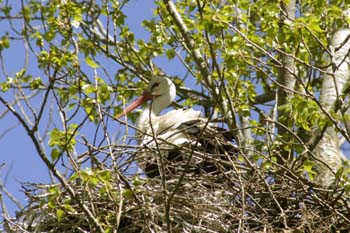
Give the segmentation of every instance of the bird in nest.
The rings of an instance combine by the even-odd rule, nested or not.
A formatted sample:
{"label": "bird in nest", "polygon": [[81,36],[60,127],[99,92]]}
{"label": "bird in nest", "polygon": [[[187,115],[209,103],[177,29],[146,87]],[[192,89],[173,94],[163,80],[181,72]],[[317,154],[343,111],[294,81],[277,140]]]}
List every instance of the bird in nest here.
{"label": "bird in nest", "polygon": [[234,136],[232,133],[211,123],[210,120],[202,117],[201,112],[191,109],[179,109],[170,111],[160,116],[161,111],[166,108],[172,103],[176,96],[176,88],[173,82],[167,77],[161,76],[152,79],[144,91],[142,95],[125,108],[123,112],[115,117],[118,118],[132,111],[144,103],[149,102],[142,112],[137,122],[139,143],[141,147],[137,154],[139,165],[148,177],[155,177],[160,176],[162,169],[164,173],[171,174],[184,171],[196,174],[217,174],[228,169],[232,162],[230,158],[237,153],[237,147],[233,144]]}

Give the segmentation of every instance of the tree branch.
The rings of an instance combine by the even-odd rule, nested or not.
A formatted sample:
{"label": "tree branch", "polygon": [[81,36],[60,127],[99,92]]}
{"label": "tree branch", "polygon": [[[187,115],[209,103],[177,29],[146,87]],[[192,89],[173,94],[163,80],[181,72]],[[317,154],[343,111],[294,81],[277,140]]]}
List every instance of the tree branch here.
{"label": "tree branch", "polygon": [[[211,92],[215,99],[219,100],[219,106],[220,110],[224,117],[225,121],[229,124],[231,128],[238,128],[237,125],[234,114],[230,111],[227,102],[220,93],[219,89],[218,89],[213,81],[212,77],[202,56],[200,50],[196,46],[194,41],[191,36],[191,34],[183,20],[181,16],[178,12],[172,0],[164,0],[165,5],[168,12],[169,13],[184,39],[184,42],[189,49],[196,65],[197,65],[199,71],[207,87]],[[240,132],[240,138],[242,135]]]}
{"label": "tree branch", "polygon": [[75,192],[71,186],[70,186],[66,180],[48,159],[43,149],[38,141],[35,136],[35,131],[29,127],[25,121],[9,103],[4,99],[0,96],[0,101],[6,108],[10,110],[10,111],[21,124],[31,139],[34,145],[37,152],[42,160],[45,164],[50,170],[53,174],[60,182],[63,186],[69,193],[72,197],[74,199],[79,203],[89,219],[94,223],[99,230],[101,232],[105,232],[103,228],[100,224],[97,218],[95,218],[93,214],[89,209],[82,201],[77,199],[76,196]]}

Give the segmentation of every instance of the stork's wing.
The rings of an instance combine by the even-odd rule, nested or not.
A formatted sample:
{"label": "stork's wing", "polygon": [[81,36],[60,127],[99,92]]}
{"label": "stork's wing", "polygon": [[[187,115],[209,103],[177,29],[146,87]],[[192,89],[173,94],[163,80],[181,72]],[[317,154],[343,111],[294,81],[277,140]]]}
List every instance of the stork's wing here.
{"label": "stork's wing", "polygon": [[[188,121],[184,121],[175,128],[171,126],[163,132],[159,132],[158,138],[162,140],[157,140],[157,152],[154,147],[155,144],[149,144],[148,151],[144,150],[144,158],[148,159],[144,162],[142,166],[147,176],[152,177],[159,176],[160,167],[163,167],[164,171],[169,174],[173,174],[185,170],[197,174],[208,173],[213,174],[217,174],[228,168],[229,158],[237,154],[237,149],[233,142],[234,139],[232,134],[223,128],[216,127],[209,123],[204,119],[193,119]],[[161,151],[162,157],[158,156]],[[161,161],[162,166],[159,165]],[[159,160],[161,157],[162,161]]]}
{"label": "stork's wing", "polygon": [[236,146],[233,144],[234,138],[233,133],[223,128],[215,126],[208,122],[204,119],[193,120],[184,122],[179,125],[177,129],[185,134],[190,141],[193,146],[196,142],[200,146],[202,151],[207,153],[214,154],[221,154],[230,153],[234,150],[236,150]]}
{"label": "stork's wing", "polygon": [[237,146],[233,144],[234,136],[231,132],[219,127],[214,126],[208,122],[204,119],[194,120],[185,122],[179,125],[178,129],[184,132],[188,139],[194,151],[196,151],[198,155],[202,155],[201,161],[200,172],[215,173],[215,174],[219,173],[219,170],[223,171],[228,169],[229,160],[238,153]]}

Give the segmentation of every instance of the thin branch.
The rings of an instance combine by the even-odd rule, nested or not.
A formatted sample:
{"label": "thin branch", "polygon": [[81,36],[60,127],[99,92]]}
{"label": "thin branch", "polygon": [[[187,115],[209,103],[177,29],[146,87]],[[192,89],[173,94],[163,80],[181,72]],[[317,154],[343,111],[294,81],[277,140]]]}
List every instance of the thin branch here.
{"label": "thin branch", "polygon": [[74,189],[70,186],[66,180],[54,166],[49,160],[41,147],[40,143],[37,140],[34,133],[35,133],[27,124],[23,118],[20,115],[4,98],[0,96],[0,102],[7,108],[8,108],[15,117],[21,124],[24,128],[31,139],[34,145],[37,152],[42,160],[45,164],[50,170],[53,174],[60,182],[63,186],[77,202],[78,203],[79,203],[89,219],[96,225],[100,232],[104,232],[104,230],[102,226],[99,222],[97,218],[94,217],[94,216],[87,206],[79,200],[77,200],[76,195]]}
{"label": "thin branch", "polygon": [[184,39],[184,42],[189,49],[194,61],[196,64],[201,74],[201,76],[204,80],[207,87],[212,93],[214,98],[220,101],[219,108],[224,117],[226,122],[230,125],[231,128],[238,128],[233,120],[234,116],[232,114],[228,109],[228,104],[226,100],[225,100],[216,86],[208,69],[205,61],[202,56],[200,50],[196,46],[194,41],[192,38],[191,34],[178,11],[177,10],[172,0],[163,0],[166,6],[166,8],[171,17],[178,28],[181,34]]}

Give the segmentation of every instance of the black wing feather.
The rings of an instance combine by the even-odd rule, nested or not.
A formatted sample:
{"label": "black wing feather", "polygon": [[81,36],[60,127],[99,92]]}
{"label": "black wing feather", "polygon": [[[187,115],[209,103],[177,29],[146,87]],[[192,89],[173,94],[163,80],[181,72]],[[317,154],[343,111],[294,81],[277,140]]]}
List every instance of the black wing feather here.
{"label": "black wing feather", "polygon": [[[229,156],[235,156],[237,153],[237,147],[233,144],[234,138],[233,134],[225,129],[219,127],[213,126],[202,119],[196,119],[181,123],[177,128],[179,132],[184,133],[189,140],[189,142],[166,150],[162,157],[164,161],[162,160],[165,172],[170,174],[175,173],[178,171],[183,171],[190,156],[192,157],[189,165],[186,170],[195,174],[200,174],[204,173],[217,174],[229,168],[227,167]],[[159,176],[159,166],[156,159],[152,159],[151,161],[146,161],[145,172],[147,176],[151,178]],[[191,155],[189,151],[193,151],[197,152]],[[225,163],[220,163],[221,160]]]}

